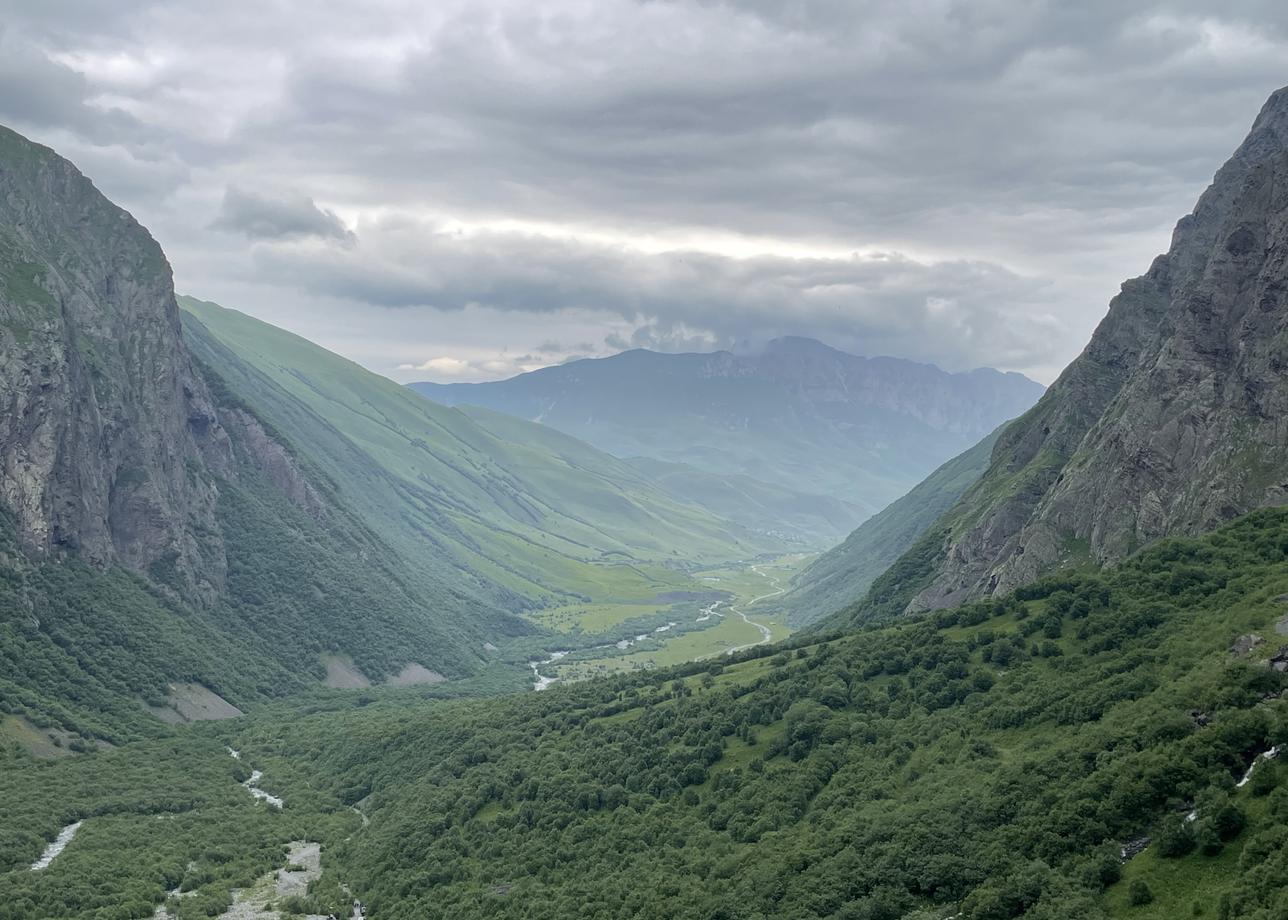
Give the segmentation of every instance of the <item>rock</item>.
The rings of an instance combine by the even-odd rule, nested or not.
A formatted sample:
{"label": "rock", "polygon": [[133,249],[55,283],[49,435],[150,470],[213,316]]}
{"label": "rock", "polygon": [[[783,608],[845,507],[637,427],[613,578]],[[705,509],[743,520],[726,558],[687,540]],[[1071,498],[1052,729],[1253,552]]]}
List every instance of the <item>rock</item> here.
{"label": "rock", "polygon": [[109,202],[66,159],[0,127],[0,407],[0,500],[9,509],[26,550],[39,559],[75,554],[98,566],[118,561],[140,573],[163,573],[166,586],[209,596],[223,581],[226,564],[216,522],[214,476],[192,475],[191,469],[225,468],[231,460],[230,444],[218,421],[208,389],[183,348],[170,268],[158,244],[129,214]]}
{"label": "rock", "polygon": [[1256,634],[1246,634],[1238,637],[1231,647],[1231,653],[1237,656],[1242,657],[1248,655],[1253,650],[1264,642],[1263,638]]}
{"label": "rock", "polygon": [[922,554],[906,589],[909,610],[940,608],[986,594],[1005,594],[1039,575],[1069,563],[1113,564],[1160,537],[1202,533],[1256,508],[1288,504],[1288,454],[1284,453],[1282,421],[1288,414],[1288,364],[1281,333],[1288,319],[1288,88],[1271,95],[1243,144],[1218,173],[1192,213],[1177,224],[1169,251],[1155,260],[1145,275],[1124,284],[1085,350],[1049,389],[1035,407],[1003,431],[987,472],[944,520],[942,544]]}
{"label": "rock", "polygon": [[1288,672],[1288,646],[1276,652],[1269,660],[1268,664],[1274,671],[1282,673]]}
{"label": "rock", "polygon": [[1198,727],[1203,727],[1209,724],[1210,720],[1210,715],[1202,710],[1194,709],[1189,711],[1189,716],[1193,723]]}
{"label": "rock", "polygon": [[1150,844],[1151,838],[1147,836],[1140,836],[1127,842],[1120,847],[1120,857],[1121,861],[1126,862],[1143,852]]}
{"label": "rock", "polygon": [[190,602],[212,603],[226,588],[227,558],[217,508],[220,480],[259,474],[315,520],[326,512],[321,494],[304,476],[290,451],[246,409],[219,406],[209,383],[184,344],[170,267],[158,243],[132,216],[106,199],[73,165],[50,150],[0,126],[0,424],[0,506],[8,510],[28,556],[41,562],[75,555],[100,568],[119,563]]}

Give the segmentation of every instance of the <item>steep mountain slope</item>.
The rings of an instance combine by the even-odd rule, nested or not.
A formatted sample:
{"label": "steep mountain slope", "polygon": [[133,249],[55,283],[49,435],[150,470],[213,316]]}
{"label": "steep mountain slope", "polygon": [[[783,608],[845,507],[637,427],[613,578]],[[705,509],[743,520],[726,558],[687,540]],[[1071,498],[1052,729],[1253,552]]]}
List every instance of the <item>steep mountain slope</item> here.
{"label": "steep mountain slope", "polygon": [[818,558],[793,578],[791,589],[773,604],[788,611],[789,621],[793,626],[805,626],[851,605],[863,597],[877,577],[884,572],[937,521],[988,468],[993,448],[1001,432],[1000,428],[975,446],[944,464],[909,492],[863,523],[840,544]]}
{"label": "steep mountain slope", "polygon": [[466,582],[470,589],[514,610],[559,598],[646,599],[657,591],[685,584],[684,568],[696,563],[746,558],[786,548],[782,540],[746,530],[672,498],[627,464],[543,426],[496,418],[488,428],[463,412],[438,405],[294,335],[217,305],[182,297],[187,338],[193,351],[236,399],[248,405],[293,444],[307,445],[309,455],[385,540]]}
{"label": "steep mountain slope", "polygon": [[987,473],[851,614],[860,618],[905,608],[937,608],[987,594],[1008,592],[1060,564],[1114,563],[1163,535],[1201,532],[1250,509],[1288,502],[1288,376],[1288,130],[1288,89],[1271,96],[1248,136],[1189,215],[1178,223],[1169,252],[1157,258],[1146,275],[1125,283],[1087,347],[1033,409],[1003,432]]}
{"label": "steep mountain slope", "polygon": [[[740,475],[710,473],[690,466],[642,457],[626,458],[625,465],[635,472],[634,478],[623,469],[623,462],[599,453],[594,469],[608,465],[607,476],[625,487],[646,483],[649,489],[659,488],[680,503],[696,505],[721,518],[759,534],[809,548],[830,547],[851,532],[866,516],[858,507],[830,497],[797,492]],[[555,429],[503,413],[465,404],[458,409],[499,438],[515,443],[544,444],[552,453],[585,452],[585,445]]]}
{"label": "steep mountain slope", "polygon": [[181,348],[168,264],[147,231],[100,195],[89,181],[54,153],[0,127],[0,403],[0,492],[25,549],[38,558],[58,558],[72,552],[98,565],[119,561],[139,572],[167,559],[188,586],[210,596],[222,583],[226,571],[218,541],[199,549],[193,532],[214,530],[216,492],[209,478],[188,476],[188,463],[219,471],[231,464],[231,448],[206,390]]}
{"label": "steep mountain slope", "polygon": [[845,538],[867,515],[856,505],[829,496],[796,491],[738,474],[716,474],[685,464],[674,463],[643,457],[632,457],[626,461],[674,496],[700,505],[718,515],[758,531],[782,536],[809,547],[826,548]]}
{"label": "steep mountain slope", "polygon": [[1034,403],[1043,388],[1020,375],[983,370],[951,375],[929,366],[891,358],[862,358],[842,353],[809,339],[791,338],[773,342],[762,355],[742,356],[726,353],[673,355],[637,350],[602,359],[576,361],[489,384],[412,384],[416,391],[446,405],[478,405],[552,426],[620,457],[639,456],[687,464],[708,472],[742,474],[782,488],[841,499],[872,514],[905,492],[941,463],[975,443],[1004,420],[1015,417]]}
{"label": "steep mountain slope", "polygon": [[322,677],[321,655],[343,653],[376,679],[413,664],[454,676],[468,674],[480,663],[482,642],[523,625],[445,578],[407,564],[294,449],[209,382],[184,348],[168,262],[148,233],[56,153],[0,128],[0,399],[0,642],[0,709],[85,737],[112,738],[149,730],[139,702],[201,698],[222,709],[217,693],[241,706],[312,685]]}

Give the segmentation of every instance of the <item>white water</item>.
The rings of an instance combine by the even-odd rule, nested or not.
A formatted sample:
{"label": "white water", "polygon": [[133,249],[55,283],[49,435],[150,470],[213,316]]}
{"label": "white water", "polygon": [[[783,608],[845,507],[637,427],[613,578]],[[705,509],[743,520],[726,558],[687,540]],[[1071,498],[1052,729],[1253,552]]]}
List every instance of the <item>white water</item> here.
{"label": "white water", "polygon": [[48,867],[57,856],[61,854],[71,841],[82,824],[81,820],[66,826],[59,832],[54,841],[47,846],[39,859],[31,865],[30,871],[39,871]]}
{"label": "white water", "polygon": [[1256,757],[1249,766],[1243,777],[1236,784],[1236,788],[1241,788],[1247,784],[1251,779],[1258,763],[1264,760],[1270,760],[1278,757],[1282,750],[1281,746],[1276,745]]}
{"label": "white water", "polygon": [[[1236,784],[1235,789],[1243,788],[1252,778],[1258,764],[1278,757],[1282,750],[1281,746],[1276,745],[1254,758],[1242,777]],[[1191,823],[1198,819],[1199,813],[1196,808],[1187,813],[1184,819],[1184,823]]]}
{"label": "white water", "polygon": [[253,770],[249,779],[242,783],[256,800],[262,800],[274,807],[281,809],[284,803],[282,799],[273,795],[258,787],[257,784],[263,775],[261,770]]}
{"label": "white water", "polygon": [[558,677],[543,676],[538,669],[542,666],[552,664],[567,656],[570,651],[565,650],[551,652],[551,656],[546,660],[537,662],[529,662],[534,676],[534,691],[542,691],[557,681]]}
{"label": "white water", "polygon": [[718,616],[723,617],[723,614],[719,613],[718,609],[723,602],[717,601],[712,604],[702,609],[700,614],[697,618],[697,622],[704,622],[710,619],[714,616]]}
{"label": "white water", "polygon": [[[251,776],[240,785],[245,787],[255,799],[264,801],[269,805],[281,809],[284,804],[282,799],[267,792],[257,785],[263,774],[261,770],[252,770]],[[240,752],[228,747],[229,754],[235,759],[240,760],[241,756]]]}

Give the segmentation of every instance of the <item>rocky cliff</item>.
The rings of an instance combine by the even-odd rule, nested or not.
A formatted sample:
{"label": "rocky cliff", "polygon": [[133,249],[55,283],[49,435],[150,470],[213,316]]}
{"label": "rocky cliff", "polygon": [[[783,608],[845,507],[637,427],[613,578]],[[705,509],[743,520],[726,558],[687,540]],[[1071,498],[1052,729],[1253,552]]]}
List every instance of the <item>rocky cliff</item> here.
{"label": "rocky cliff", "polygon": [[939,545],[915,547],[901,571],[873,587],[913,609],[945,607],[973,597],[1005,592],[1063,564],[1112,564],[1162,536],[1202,532],[1249,510],[1288,502],[1288,161],[1288,89],[1271,96],[1248,136],[1188,216],[1178,222],[1169,251],[1155,260],[1146,274],[1125,284],[1089,344],[1033,409],[1004,431],[985,475],[927,537]]}
{"label": "rocky cliff", "polygon": [[183,348],[169,265],[156,242],[129,214],[108,202],[67,160],[0,127],[0,495],[28,552],[40,558],[75,553],[99,566],[118,561],[139,572],[162,571],[208,598],[223,584],[225,562],[215,520],[216,489],[206,469],[227,467],[231,451],[206,387]]}

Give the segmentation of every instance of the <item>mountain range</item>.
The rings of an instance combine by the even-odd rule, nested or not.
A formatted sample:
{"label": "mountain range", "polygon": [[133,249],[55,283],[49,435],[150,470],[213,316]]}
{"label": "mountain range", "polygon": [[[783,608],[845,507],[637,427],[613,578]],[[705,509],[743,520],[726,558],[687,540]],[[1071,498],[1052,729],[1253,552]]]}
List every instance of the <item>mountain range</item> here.
{"label": "mountain range", "polygon": [[[488,667],[489,645],[534,631],[521,612],[568,602],[649,602],[658,594],[704,588],[688,574],[692,567],[786,551],[794,542],[724,518],[660,485],[637,468],[554,431],[493,420],[490,429],[463,412],[441,407],[302,339],[211,303],[174,296],[169,265],[153,238],[64,159],[8,130],[0,130],[0,391],[6,410],[0,421],[0,546],[5,631],[0,637],[0,697],[10,710],[78,737],[113,739],[156,730],[141,702],[170,719],[207,709],[227,713],[329,680],[423,682],[466,677]],[[69,698],[71,685],[93,688]]]}
{"label": "mountain range", "polygon": [[792,491],[839,500],[858,510],[854,525],[901,496],[942,463],[977,443],[997,426],[1027,410],[1042,393],[1042,386],[1020,375],[985,369],[951,375],[932,366],[899,359],[857,357],[803,337],[774,340],[759,354],[666,354],[639,349],[606,358],[578,360],[491,383],[411,384],[414,390],[444,405],[475,405],[531,420],[566,432],[620,458],[640,457],[681,464],[721,476],[738,475]]}

